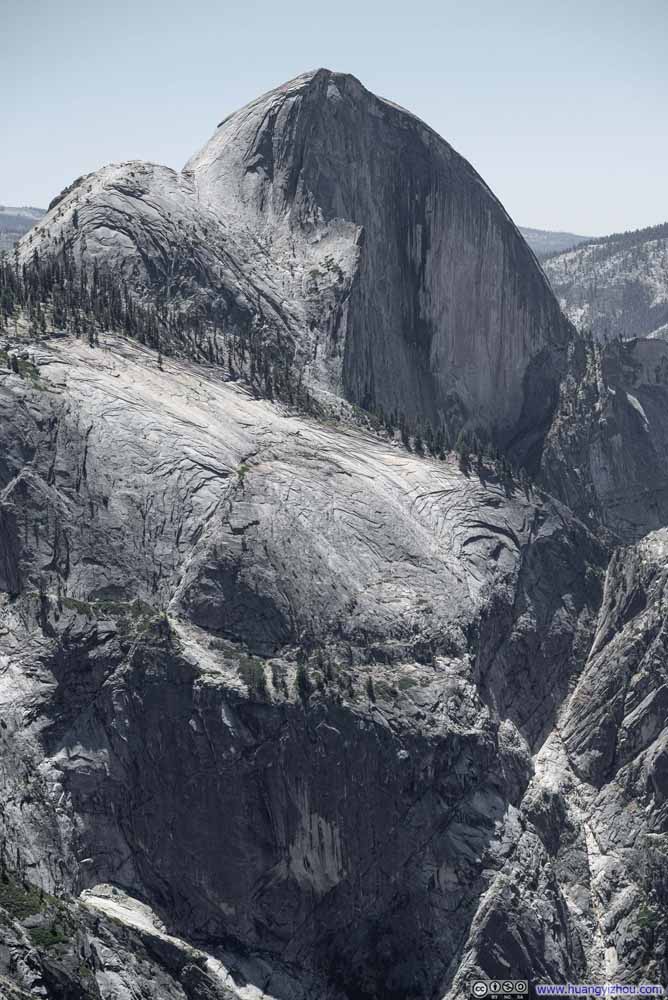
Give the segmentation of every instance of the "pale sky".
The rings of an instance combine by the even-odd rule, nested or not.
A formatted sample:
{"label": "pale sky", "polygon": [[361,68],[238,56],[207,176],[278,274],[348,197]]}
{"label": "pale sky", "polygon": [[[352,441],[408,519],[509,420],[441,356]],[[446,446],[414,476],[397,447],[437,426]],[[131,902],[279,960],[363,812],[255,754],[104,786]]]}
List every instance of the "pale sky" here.
{"label": "pale sky", "polygon": [[43,205],[76,177],[112,161],[139,158],[179,167],[204,143],[224,116],[262,93],[304,71],[321,67],[354,74],[371,90],[410,109],[434,128],[475,166],[518,224],[594,235],[646,226],[668,220],[668,0],[436,0],[396,3],[391,0],[337,0],[326,4],[303,0],[221,0],[0,0],[0,92],[3,96],[3,139],[0,160],[0,203]]}

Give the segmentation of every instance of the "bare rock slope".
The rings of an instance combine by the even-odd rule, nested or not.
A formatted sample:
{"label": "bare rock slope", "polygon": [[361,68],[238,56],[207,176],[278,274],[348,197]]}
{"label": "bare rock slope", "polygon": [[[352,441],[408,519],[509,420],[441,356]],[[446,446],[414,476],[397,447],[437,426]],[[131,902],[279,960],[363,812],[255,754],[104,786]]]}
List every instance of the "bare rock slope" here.
{"label": "bare rock slope", "polygon": [[227,118],[180,173],[155,165],[132,163],[109,167],[76,182],[50,210],[24,254],[70,252],[77,258],[104,263],[125,275],[134,287],[169,302],[206,303],[225,328],[258,329],[270,343],[294,343],[313,385],[367,407],[401,412],[410,420],[446,421],[455,433],[467,422],[514,448],[519,459],[536,456],[551,415],[569,332],[540,269],[506,212],[471,166],[442,139],[410,113],[369,93],[354,77],[320,70],[290,81]]}
{"label": "bare rock slope", "polygon": [[200,316],[222,335],[259,336],[277,352],[295,350],[320,398],[401,410],[406,416],[477,426],[540,472],[552,495],[498,472],[502,462],[426,458],[321,409],[318,418],[255,394],[224,365],[189,359],[187,339],[168,357],[102,329],[90,345],[63,330],[37,336],[15,315],[0,360],[0,986],[12,1000],[404,1000],[460,1000],[472,978],[522,978],[545,983],[667,980],[668,838],[666,747],[664,472],[668,448],[662,344],[641,341],[602,352],[568,325],[529,249],[476,173],[426,126],[348,77],[322,70],[294,80],[227,119],[181,173],[147,164],[114,165],[75,183],[54,205],[20,254],[110,270],[135,298]]}
{"label": "bare rock slope", "polygon": [[[587,581],[587,551],[594,571],[601,554],[582,528],[564,531],[565,512],[504,494],[357,436],[308,426],[196,371],[158,371],[137,351],[93,352],[75,342],[40,356],[40,390],[6,375],[3,578],[11,595],[3,610],[8,647],[3,717],[10,747],[19,733],[43,787],[32,822],[20,804],[22,776],[7,768],[5,823],[26,861],[62,892],[113,880],[159,903],[190,938],[219,941],[229,938],[336,976],[352,976],[389,996],[433,990],[477,905],[476,881],[497,850],[493,844],[529,777],[531,746],[540,738],[582,655],[598,589]],[[527,580],[556,547],[576,569],[567,606],[555,588],[534,603]],[[124,634],[118,618],[146,605],[180,616],[176,634]],[[321,673],[324,688],[304,708],[292,696],[296,650],[318,650],[310,669]],[[425,964],[398,960],[406,941],[401,893],[430,935],[415,934]],[[520,634],[533,650],[513,683],[503,667]],[[397,963],[388,983],[375,939],[378,932]],[[458,842],[472,836],[480,843],[459,875]],[[259,691],[250,700],[237,668],[244,655]],[[455,934],[447,914],[454,894],[460,896],[465,920]],[[352,953],[342,962],[353,914],[360,924]],[[532,677],[550,657],[549,685],[538,687]],[[427,959],[429,937],[439,938],[438,958]],[[431,882],[442,865],[447,892]]]}
{"label": "bare rock slope", "polygon": [[559,404],[543,450],[542,479],[547,488],[555,492],[588,523],[602,525],[616,538],[627,542],[640,539],[647,533],[668,523],[668,346],[663,341],[639,338],[624,342],[613,341],[603,347],[588,339],[573,345],[567,376],[562,381]]}
{"label": "bare rock slope", "polygon": [[[606,732],[593,728],[577,694],[608,660],[586,660],[595,630],[606,554],[594,537],[557,502],[502,489],[493,478],[466,477],[454,466],[412,456],[359,432],[312,423],[223,382],[218,371],[180,362],[158,369],[150,352],[112,339],[95,351],[73,339],[36,351],[39,374],[33,382],[9,372],[2,376],[2,481],[2,820],[6,858],[58,898],[71,898],[110,883],[153,906],[167,925],[168,944],[128,916],[129,938],[80,914],[73,901],[59,923],[44,902],[34,921],[68,929],[17,977],[72,975],[70,955],[87,957],[88,979],[103,997],[128,997],[131,984],[168,976],[174,996],[363,997],[457,997],[467,976],[506,972],[553,981],[594,978],[613,941],[622,966],[629,950],[645,976],[661,968],[661,949],[628,907],[604,920],[602,899],[622,885],[652,915],[661,890],[648,881],[634,845],[618,858],[612,882],[601,873],[579,823],[605,824],[595,797],[617,794]],[[660,711],[641,746],[629,745],[628,760],[637,769],[659,753]],[[619,804],[634,835],[662,831],[661,815],[638,826],[635,798]],[[113,979],[122,953],[145,954],[130,976]],[[13,915],[15,971],[25,927]]]}
{"label": "bare rock slope", "polygon": [[[610,372],[618,364],[587,360],[572,327],[562,314],[534,257],[503,208],[468,163],[412,114],[368,92],[354,77],[320,70],[296,78],[229,116],[181,172],[143,162],[112,165],[71,184],[21,246],[23,259],[68,257],[86,267],[106,267],[139,298],[210,319],[222,355],[230,333],[260,341],[277,361],[295,353],[305,380],[320,399],[338,406],[340,399],[397,417],[415,430],[423,422],[446,429],[452,443],[464,427],[504,449],[511,459],[536,475],[588,522],[595,517],[626,542],[666,523],[665,398],[652,371],[649,409]],[[611,241],[600,241],[572,253],[610,259]],[[177,349],[195,355],[187,336]],[[559,257],[545,265],[552,277]]]}

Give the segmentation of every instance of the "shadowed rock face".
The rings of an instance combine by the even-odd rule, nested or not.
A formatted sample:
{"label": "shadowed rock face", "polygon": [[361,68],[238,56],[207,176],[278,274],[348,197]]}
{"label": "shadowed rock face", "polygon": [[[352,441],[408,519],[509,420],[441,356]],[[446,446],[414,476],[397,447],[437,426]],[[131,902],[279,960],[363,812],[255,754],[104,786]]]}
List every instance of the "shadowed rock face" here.
{"label": "shadowed rock face", "polygon": [[[10,372],[2,377],[3,510],[10,558],[2,552],[2,572],[14,582],[0,609],[3,831],[35,879],[63,894],[110,882],[158,908],[171,931],[215,955],[274,997],[441,997],[451,988],[490,879],[501,877],[520,832],[518,811],[532,775],[532,756],[549,734],[562,701],[584,664],[598,604],[604,551],[560,504],[465,476],[454,466],[417,458],[361,433],[312,424],[223,382],[215,371],[168,360],[160,371],[149,352],[112,339],[95,352],[74,339],[38,351],[39,389]],[[312,693],[303,701],[296,694],[297,657],[307,657]],[[564,950],[547,966],[556,978],[572,966],[572,953]],[[168,607],[172,626],[155,615]]]}
{"label": "shadowed rock face", "polygon": [[545,444],[542,461],[542,477],[548,489],[556,493],[585,520],[592,524],[600,521],[616,537],[626,542],[637,540],[668,522],[668,345],[659,340],[639,339],[622,343],[614,341],[603,347],[581,343],[572,353],[567,376],[562,383],[558,408]]}
{"label": "shadowed rock face", "polygon": [[50,252],[50,239],[60,238],[88,261],[96,258],[122,270],[137,288],[164,288],[191,302],[203,297],[217,308],[227,325],[259,325],[267,338],[288,338],[307,365],[310,382],[362,405],[405,414],[412,421],[445,419],[456,432],[464,421],[494,435],[521,460],[534,462],[554,406],[569,329],[534,258],[505,211],[470,165],[434,132],[408,112],[369,93],[354,77],[321,70],[290,82],[230,116],[180,173],[143,163],[109,167],[83,180],[53,208],[33,237],[43,254]]}
{"label": "shadowed rock face", "polygon": [[[81,905],[67,902],[70,936],[56,955],[35,949],[19,914],[4,916],[15,964],[0,950],[0,974],[21,985],[59,980],[84,997],[127,1000],[140,984],[160,983],[161,997],[233,1000],[252,987],[277,1000],[459,999],[471,977],[513,974],[551,982],[665,978],[661,916],[666,904],[665,721],[662,663],[666,545],[660,532],[614,558],[601,596],[605,550],[564,507],[408,454],[359,432],[315,424],[251,397],[209,369],[169,360],[158,370],[149,351],[109,338],[94,352],[74,339],[37,349],[38,388],[11,372],[1,376],[3,576],[13,582],[0,605],[0,822],[7,854],[48,890],[64,895],[91,889]],[[312,693],[297,697],[298,657],[307,658]],[[134,903],[99,886],[110,883],[142,901]],[[156,930],[145,903],[159,912],[166,926]],[[48,900],[35,920],[51,920]]]}
{"label": "shadowed rock face", "polygon": [[[665,641],[666,543],[662,529],[609,557],[602,527],[632,540],[663,523],[665,348],[640,342],[600,352],[570,334],[529,251],[481,179],[447,145],[408,113],[367,93],[354,78],[319,71],[297,79],[230,117],[181,173],[147,164],[114,165],[79,181],[54,205],[32,239],[41,254],[66,252],[117,269],[137,295],[213,310],[225,326],[297,348],[316,391],[424,416],[455,413],[495,432],[518,456],[542,461],[542,476],[570,505],[499,479],[487,463],[465,476],[453,458],[438,463],[334,419],[316,421],[253,395],[215,366],[169,356],[158,366],[152,351],[104,333],[95,350],[70,335],[24,343],[35,365],[0,370],[0,993],[68,1000],[461,1000],[471,978],[522,977],[546,982],[665,981],[668,888]],[[638,490],[653,460],[649,498]],[[45,899],[29,883],[58,894]]]}
{"label": "shadowed rock face", "polygon": [[402,109],[367,92],[355,78],[320,70],[269,94],[223,122],[210,142],[186,165],[202,202],[228,216],[242,211],[261,230],[282,235],[288,228],[294,239],[319,239],[344,220],[358,227],[359,260],[353,275],[345,329],[334,331],[318,349],[333,352],[332,334],[343,337],[342,374],[346,395],[362,405],[374,402],[434,420],[456,400],[485,427],[497,429],[505,441],[546,418],[533,398],[523,424],[522,405],[528,394],[522,380],[533,357],[563,345],[567,334],[542,275],[504,210],[469,164],[428,127]]}

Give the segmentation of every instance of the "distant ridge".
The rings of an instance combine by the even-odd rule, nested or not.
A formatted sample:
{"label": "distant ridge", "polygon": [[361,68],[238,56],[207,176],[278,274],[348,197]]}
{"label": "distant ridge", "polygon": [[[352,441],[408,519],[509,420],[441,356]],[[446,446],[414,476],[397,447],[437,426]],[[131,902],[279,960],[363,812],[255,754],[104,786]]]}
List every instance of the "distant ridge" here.
{"label": "distant ridge", "polygon": [[[668,237],[668,222],[664,222],[659,224],[635,230],[628,230],[621,232],[616,232],[605,236],[594,238],[587,238],[580,241],[590,245],[606,245],[611,243],[615,243],[615,245],[625,247],[634,246],[652,239],[658,239]],[[568,247],[564,249],[573,249],[573,247]]]}
{"label": "distant ridge", "polygon": [[519,227],[521,234],[539,259],[573,248],[585,242],[591,242],[591,237],[584,236],[562,231],[548,231],[527,227]]}
{"label": "distant ridge", "polygon": [[668,326],[668,221],[657,225],[589,240],[578,246],[543,258],[543,266],[564,311],[570,320],[582,329],[589,329],[600,339],[610,336],[626,339],[639,336],[665,339]]}
{"label": "distant ridge", "polygon": [[0,251],[11,249],[18,241],[45,213],[44,209],[31,206],[8,206],[0,204]]}

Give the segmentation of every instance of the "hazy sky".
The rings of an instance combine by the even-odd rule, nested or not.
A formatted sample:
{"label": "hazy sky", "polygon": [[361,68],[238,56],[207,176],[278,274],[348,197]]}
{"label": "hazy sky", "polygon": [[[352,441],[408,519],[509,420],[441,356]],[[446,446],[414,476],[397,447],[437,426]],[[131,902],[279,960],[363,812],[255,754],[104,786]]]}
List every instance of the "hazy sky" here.
{"label": "hazy sky", "polygon": [[228,112],[301,72],[321,66],[354,74],[371,90],[416,112],[473,163],[519,224],[596,235],[668,220],[668,0],[401,0],[338,0],[326,3],[303,0],[158,0],[0,0],[0,81],[2,97],[3,142],[0,158],[0,202],[43,206],[75,177],[112,161],[141,157],[179,168]]}

